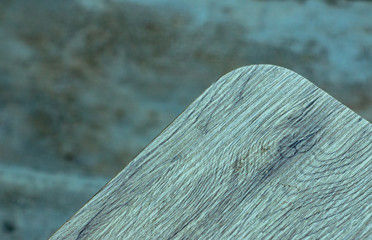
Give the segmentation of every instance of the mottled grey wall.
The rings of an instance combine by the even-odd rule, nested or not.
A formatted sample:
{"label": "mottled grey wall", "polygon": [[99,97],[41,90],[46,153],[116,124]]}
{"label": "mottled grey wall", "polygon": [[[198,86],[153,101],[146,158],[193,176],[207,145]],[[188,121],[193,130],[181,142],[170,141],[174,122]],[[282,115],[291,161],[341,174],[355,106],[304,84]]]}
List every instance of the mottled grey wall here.
{"label": "mottled grey wall", "polygon": [[35,239],[46,238],[64,222],[108,180],[118,172],[195,98],[221,75],[240,66],[261,63],[275,64],[294,70],[315,83],[368,120],[372,122],[372,1],[285,1],[161,0],[67,0],[61,1],[39,0],[0,0],[0,239]]}

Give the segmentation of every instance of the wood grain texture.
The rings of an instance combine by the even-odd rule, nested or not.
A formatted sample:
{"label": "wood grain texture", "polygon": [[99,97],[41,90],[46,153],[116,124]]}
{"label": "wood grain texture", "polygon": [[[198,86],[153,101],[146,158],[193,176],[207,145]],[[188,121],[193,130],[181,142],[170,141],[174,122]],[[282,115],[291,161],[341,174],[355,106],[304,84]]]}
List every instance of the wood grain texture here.
{"label": "wood grain texture", "polygon": [[364,239],[371,238],[372,224],[372,125],[305,79],[292,71],[272,65],[256,65],[237,69],[222,77],[202,94],[155,139],[123,170],[51,237],[51,239]]}

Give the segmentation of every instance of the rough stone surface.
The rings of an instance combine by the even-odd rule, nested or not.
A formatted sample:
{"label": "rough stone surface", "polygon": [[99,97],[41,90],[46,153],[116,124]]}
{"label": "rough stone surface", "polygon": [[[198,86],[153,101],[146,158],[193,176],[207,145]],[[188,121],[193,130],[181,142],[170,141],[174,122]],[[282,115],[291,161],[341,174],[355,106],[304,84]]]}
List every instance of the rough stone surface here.
{"label": "rough stone surface", "polygon": [[[37,0],[1,0],[0,5],[0,159],[1,169],[7,169],[11,166],[20,166],[36,175],[44,174],[45,179],[60,174],[111,178],[119,171],[177,115],[195,98],[221,75],[240,66],[261,63],[275,64],[294,70],[312,81],[368,120],[372,122],[372,23],[371,19],[372,5],[370,1],[288,1],[156,0],[73,0],[59,1]],[[69,187],[52,181],[56,186],[49,185],[50,195],[37,191],[31,196],[29,192],[34,182],[26,182],[18,187],[19,195],[0,195],[1,204],[10,208],[0,210],[0,235],[10,231],[21,240],[30,229],[19,223],[33,216],[38,219],[44,217],[67,220],[74,210],[87,200],[89,194],[76,196],[76,205],[64,205],[53,199],[64,195]],[[38,239],[56,228],[57,222],[49,221],[44,230],[28,239]],[[10,203],[22,197],[27,203],[24,211],[16,204]],[[10,186],[14,179],[10,173],[0,179]],[[18,176],[23,174],[15,168],[10,172]],[[75,208],[70,211],[57,210],[63,205],[62,209]],[[16,215],[9,215],[8,211],[15,211]]]}
{"label": "rough stone surface", "polygon": [[90,177],[67,174],[52,174],[28,169],[20,167],[12,167],[0,165],[0,182],[1,186],[0,191],[0,239],[4,240],[31,239],[46,239],[51,235],[66,221],[89,199],[108,181],[100,177]]}

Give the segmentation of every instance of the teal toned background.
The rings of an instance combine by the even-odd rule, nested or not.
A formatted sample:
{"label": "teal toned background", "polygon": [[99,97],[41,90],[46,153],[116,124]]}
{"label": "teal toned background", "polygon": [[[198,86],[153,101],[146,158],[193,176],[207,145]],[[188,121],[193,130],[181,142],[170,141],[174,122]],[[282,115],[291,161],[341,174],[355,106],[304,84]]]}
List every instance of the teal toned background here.
{"label": "teal toned background", "polygon": [[236,0],[232,1],[212,0],[66,0],[62,1],[40,0],[0,0],[0,239],[46,239],[119,171],[190,103],[220,76],[236,68],[249,64],[268,63],[283,66],[295,71],[307,78],[371,122],[372,118],[372,1],[308,1],[304,0],[262,1]]}

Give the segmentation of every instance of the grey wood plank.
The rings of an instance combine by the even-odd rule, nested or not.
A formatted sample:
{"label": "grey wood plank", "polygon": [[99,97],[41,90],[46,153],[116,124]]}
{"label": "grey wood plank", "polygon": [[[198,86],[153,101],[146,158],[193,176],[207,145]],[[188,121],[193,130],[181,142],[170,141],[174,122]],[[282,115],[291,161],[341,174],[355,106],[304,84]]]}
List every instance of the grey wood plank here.
{"label": "grey wood plank", "polygon": [[121,172],[114,178],[49,239],[364,239],[371,238],[372,200],[372,125],[304,78],[287,69],[269,65],[255,65],[238,69],[223,76],[200,96],[155,139]]}

